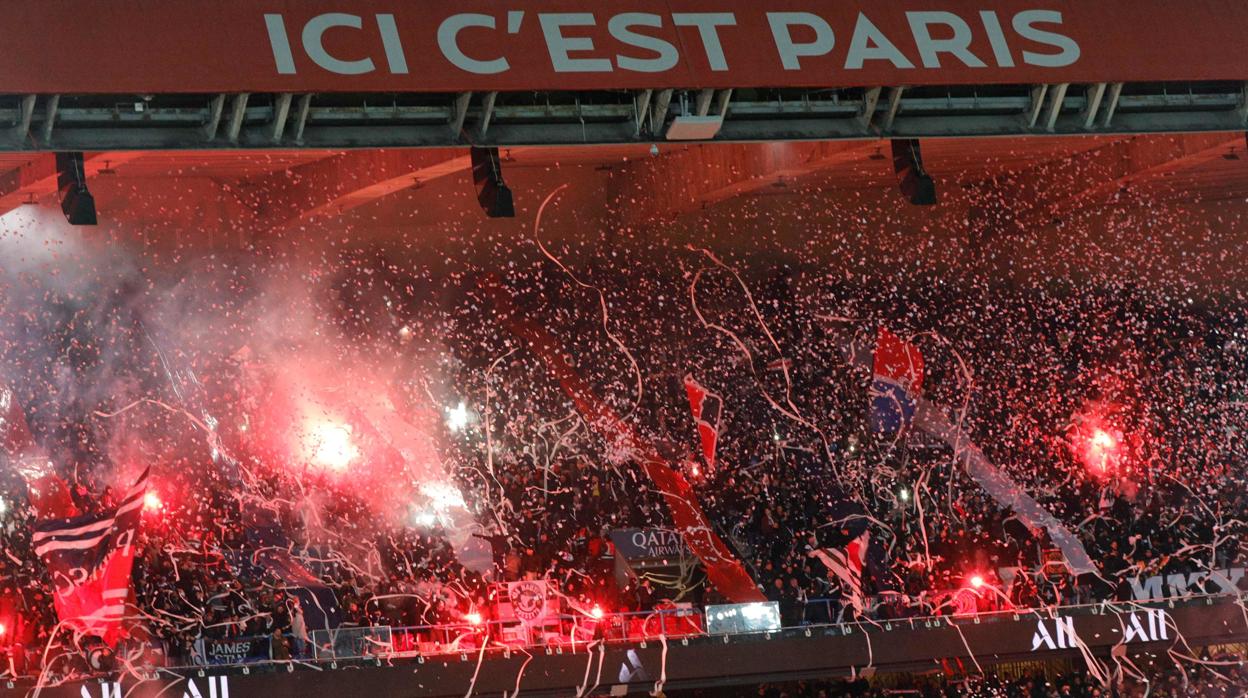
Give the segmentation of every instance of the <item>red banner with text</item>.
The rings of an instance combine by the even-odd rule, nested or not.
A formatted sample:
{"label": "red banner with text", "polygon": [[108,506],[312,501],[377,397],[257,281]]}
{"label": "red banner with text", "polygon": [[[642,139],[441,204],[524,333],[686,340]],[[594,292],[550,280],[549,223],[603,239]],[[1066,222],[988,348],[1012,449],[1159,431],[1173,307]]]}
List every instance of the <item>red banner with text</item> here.
{"label": "red banner with text", "polygon": [[965,0],[921,0],[760,3],[743,0],[625,0],[588,4],[578,0],[458,0],[454,2],[395,0],[14,0],[6,4],[0,35],[0,93],[376,92],[566,90],[661,88],[835,87],[889,85],[1235,80],[1248,78],[1248,57],[1242,49],[1248,30],[1248,3],[1238,0],[998,0],[988,3]]}

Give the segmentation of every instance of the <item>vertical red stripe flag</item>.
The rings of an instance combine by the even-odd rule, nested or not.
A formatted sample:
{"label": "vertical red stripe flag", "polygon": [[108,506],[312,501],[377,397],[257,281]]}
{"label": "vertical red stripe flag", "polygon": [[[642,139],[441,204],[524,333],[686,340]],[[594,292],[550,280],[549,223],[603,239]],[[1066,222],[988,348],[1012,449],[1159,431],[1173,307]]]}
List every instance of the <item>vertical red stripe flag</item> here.
{"label": "vertical red stripe flag", "polygon": [[[691,375],[686,375],[683,380],[685,389],[689,400],[692,414],[696,424],[702,453],[708,470],[714,469],[722,404],[722,399],[697,382]],[[714,403],[707,403],[711,399]]]}
{"label": "vertical red stripe flag", "polygon": [[509,293],[491,277],[484,277],[479,286],[494,305],[502,322],[512,333],[525,340],[536,356],[542,360],[591,428],[622,449],[632,452],[663,497],[670,510],[674,524],[688,547],[703,562],[709,580],[726,598],[735,603],[761,602],[767,600],[742,565],[713,530],[688,482],[667,463],[654,445],[644,439],[612,409],[595,395],[589,385],[576,373],[550,333],[531,320],[520,316]]}
{"label": "vertical red stripe flag", "polygon": [[43,520],[36,523],[32,537],[35,552],[45,563],[55,587],[54,602],[60,620],[80,632],[98,636],[111,646],[124,635],[122,625],[126,604],[131,594],[130,580],[148,473],[146,469],[117,507],[104,513]]}
{"label": "vertical red stripe flag", "polygon": [[924,374],[923,358],[918,348],[902,339],[885,327],[880,326],[872,366],[873,380],[870,392],[871,402],[870,423],[873,433],[894,434],[909,426],[914,416],[917,400],[921,393]]}

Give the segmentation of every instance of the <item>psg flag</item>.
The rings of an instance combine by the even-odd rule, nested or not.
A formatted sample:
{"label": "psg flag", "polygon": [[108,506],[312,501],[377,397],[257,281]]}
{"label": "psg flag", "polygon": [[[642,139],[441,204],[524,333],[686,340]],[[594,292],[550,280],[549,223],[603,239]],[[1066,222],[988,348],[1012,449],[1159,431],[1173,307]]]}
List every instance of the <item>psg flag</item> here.
{"label": "psg flag", "polygon": [[863,572],[869,546],[869,530],[864,530],[860,535],[853,539],[843,548],[817,549],[808,553],[808,557],[817,557],[827,569],[830,578],[840,585],[842,597],[848,607],[853,608],[857,615],[862,615],[866,609],[866,599],[863,587]]}
{"label": "psg flag", "polygon": [[924,375],[923,358],[918,348],[881,326],[879,330],[873,360],[873,378],[871,390],[870,425],[872,431],[881,434],[895,434],[911,423],[920,394]]}
{"label": "psg flag", "polygon": [[343,621],[341,608],[334,591],[291,553],[292,544],[271,512],[255,506],[245,511],[247,541],[255,550],[249,555],[229,557],[239,574],[258,579],[265,571],[277,579],[280,586],[299,600],[307,628],[313,630],[337,628]]}
{"label": "psg flag", "polygon": [[39,521],[35,526],[32,541],[36,554],[45,562],[55,587],[54,602],[60,621],[85,634],[98,636],[111,646],[123,635],[121,624],[125,611],[125,605],[131,594],[130,580],[148,475],[145,470],[116,508],[99,513]]}
{"label": "psg flag", "polygon": [[722,406],[722,399],[697,382],[691,375],[685,375],[683,382],[697,428],[702,454],[708,468],[714,469],[719,430],[720,416]]}

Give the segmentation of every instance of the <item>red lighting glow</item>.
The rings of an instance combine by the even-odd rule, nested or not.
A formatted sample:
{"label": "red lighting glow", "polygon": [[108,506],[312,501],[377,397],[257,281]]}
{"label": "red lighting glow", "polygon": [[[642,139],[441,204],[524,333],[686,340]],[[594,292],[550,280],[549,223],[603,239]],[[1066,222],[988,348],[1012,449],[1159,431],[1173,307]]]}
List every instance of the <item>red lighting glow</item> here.
{"label": "red lighting glow", "polygon": [[1122,432],[1113,425],[1106,417],[1106,408],[1095,408],[1075,417],[1070,434],[1070,446],[1073,454],[1093,476],[1102,477],[1121,474],[1122,466],[1127,458]]}
{"label": "red lighting glow", "polygon": [[359,451],[352,439],[350,426],[334,421],[319,421],[306,426],[303,441],[305,454],[309,463],[313,466],[337,472],[344,472],[359,455]]}
{"label": "red lighting glow", "polygon": [[1118,439],[1106,430],[1098,427],[1093,429],[1088,439],[1085,461],[1089,467],[1093,467],[1102,473],[1107,472],[1115,459],[1118,446]]}
{"label": "red lighting glow", "polygon": [[143,509],[150,512],[160,511],[163,507],[163,501],[157,493],[149,491],[144,495],[143,502]]}
{"label": "red lighting glow", "polygon": [[482,625],[483,619],[480,613],[474,611],[466,614],[465,619],[472,625],[477,626]]}
{"label": "red lighting glow", "polygon": [[604,617],[604,611],[600,606],[596,605],[591,609],[590,614],[594,619],[600,619]]}
{"label": "red lighting glow", "polygon": [[974,575],[969,580],[972,587],[977,589],[983,587],[985,583],[984,578],[980,575]]}

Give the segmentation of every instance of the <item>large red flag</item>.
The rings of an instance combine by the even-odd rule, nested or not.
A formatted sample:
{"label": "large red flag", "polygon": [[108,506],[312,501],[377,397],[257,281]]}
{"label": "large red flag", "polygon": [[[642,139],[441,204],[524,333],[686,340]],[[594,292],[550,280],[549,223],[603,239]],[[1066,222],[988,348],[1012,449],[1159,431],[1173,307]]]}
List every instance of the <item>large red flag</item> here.
{"label": "large red flag", "polygon": [[490,276],[480,281],[481,288],[497,309],[501,320],[510,331],[527,342],[534,353],[541,359],[591,427],[618,446],[634,454],[667,503],[674,523],[687,547],[703,562],[709,580],[728,600],[738,603],[759,602],[767,600],[741,564],[713,530],[688,482],[672,469],[653,444],[644,439],[608,406],[600,400],[571,366],[551,334],[531,320],[520,316],[509,293]]}
{"label": "large red flag", "polygon": [[55,587],[54,603],[61,621],[80,632],[98,636],[111,645],[121,638],[125,605],[131,594],[130,580],[147,479],[146,470],[116,508],[102,513],[42,520],[35,525],[32,541],[36,554],[44,560]]}

